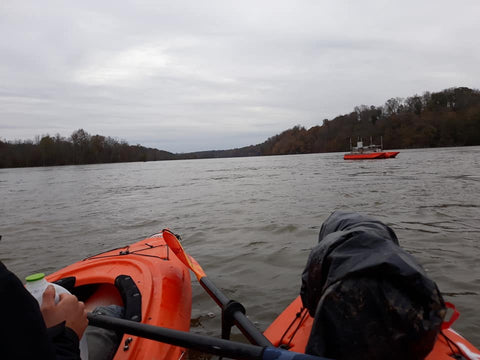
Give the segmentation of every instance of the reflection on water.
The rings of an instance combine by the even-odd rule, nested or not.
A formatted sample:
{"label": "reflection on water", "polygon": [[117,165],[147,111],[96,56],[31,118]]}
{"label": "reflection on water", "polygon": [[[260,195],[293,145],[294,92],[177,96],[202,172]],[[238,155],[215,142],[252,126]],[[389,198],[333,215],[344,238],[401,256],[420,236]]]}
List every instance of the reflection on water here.
{"label": "reflection on water", "polygon": [[[394,228],[402,245],[420,261],[445,295],[446,300],[454,302],[462,315],[454,327],[480,347],[480,315],[477,310],[480,299],[480,270],[477,260],[480,256],[480,147],[458,148],[402,151],[396,159],[368,161],[344,161],[341,153],[247,158],[195,160],[0,170],[0,257],[20,278],[37,271],[51,272],[86,256],[133,242],[167,227],[182,235],[184,246],[200,263],[212,280],[231,297],[243,303],[250,318],[263,330],[299,292],[301,273],[311,247],[316,243],[320,225],[333,210],[352,210],[375,216]],[[192,331],[217,336],[220,332],[218,308],[198,284],[193,281]]]}

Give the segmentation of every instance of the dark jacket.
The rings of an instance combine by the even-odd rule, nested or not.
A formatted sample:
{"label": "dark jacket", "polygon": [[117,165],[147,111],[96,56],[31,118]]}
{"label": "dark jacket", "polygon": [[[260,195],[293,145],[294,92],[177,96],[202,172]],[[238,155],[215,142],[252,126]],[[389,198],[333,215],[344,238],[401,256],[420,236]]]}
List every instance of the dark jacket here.
{"label": "dark jacket", "polygon": [[20,280],[0,262],[0,308],[2,312],[2,317],[0,329],[0,359],[33,359],[80,360],[78,335],[63,323],[47,329],[44,322],[38,303],[25,288]]}
{"label": "dark jacket", "polygon": [[334,212],[323,224],[320,231],[318,244],[313,248],[302,276],[301,296],[304,305],[315,319],[307,347],[307,353],[339,359],[420,359],[430,352],[434,344],[445,313],[444,301],[436,285],[412,256],[400,247],[396,236],[392,229],[376,219],[350,212]]}

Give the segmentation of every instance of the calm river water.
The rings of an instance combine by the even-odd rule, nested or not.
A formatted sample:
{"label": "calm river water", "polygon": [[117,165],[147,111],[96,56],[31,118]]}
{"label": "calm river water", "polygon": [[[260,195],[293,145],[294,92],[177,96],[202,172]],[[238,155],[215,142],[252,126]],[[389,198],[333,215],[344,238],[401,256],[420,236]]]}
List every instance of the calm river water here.
{"label": "calm river water", "polygon": [[[299,292],[300,276],[311,248],[315,245],[321,224],[335,210],[352,210],[377,217],[395,230],[402,246],[415,256],[437,283],[446,300],[455,303],[462,315],[454,327],[480,348],[480,170],[480,147],[401,151],[396,159],[369,161],[344,161],[341,153],[264,157],[196,160],[14,169],[0,169],[0,259],[21,278],[32,272],[50,272],[92,254],[136,241],[167,227],[182,235],[184,248],[197,259],[213,282],[231,297],[243,303],[250,318],[263,330]],[[219,309],[193,280],[192,330],[198,333],[220,335]]]}

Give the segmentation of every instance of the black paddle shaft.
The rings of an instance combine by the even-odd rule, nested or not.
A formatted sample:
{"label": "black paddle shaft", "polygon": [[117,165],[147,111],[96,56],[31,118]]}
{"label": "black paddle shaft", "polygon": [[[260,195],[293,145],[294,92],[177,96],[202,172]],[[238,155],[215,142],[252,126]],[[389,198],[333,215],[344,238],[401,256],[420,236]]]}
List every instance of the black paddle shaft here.
{"label": "black paddle shaft", "polygon": [[328,359],[289,351],[272,347],[264,347],[256,345],[241,343],[177,330],[169,329],[108,316],[88,313],[89,325],[117,331],[132,335],[199,351],[225,357],[236,359],[267,360],[330,360]]}
{"label": "black paddle shaft", "polygon": [[185,332],[131,321],[102,315],[98,315],[88,314],[89,324],[90,325],[113,330],[123,332],[128,334],[162,342],[220,356],[226,356],[238,359],[262,359],[263,347],[214,338],[202,335]]}
{"label": "black paddle shaft", "polygon": [[[261,346],[273,346],[271,342],[263,335],[247,317],[244,312],[237,309],[230,314],[233,319],[233,321],[243,334],[251,343]],[[207,277],[200,278],[200,283],[202,286],[222,309],[224,311],[231,302]]]}

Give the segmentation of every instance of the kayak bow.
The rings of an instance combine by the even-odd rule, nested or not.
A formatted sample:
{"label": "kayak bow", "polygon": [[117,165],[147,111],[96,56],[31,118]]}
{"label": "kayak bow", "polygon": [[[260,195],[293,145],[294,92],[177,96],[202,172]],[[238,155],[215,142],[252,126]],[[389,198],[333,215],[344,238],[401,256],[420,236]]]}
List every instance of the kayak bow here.
{"label": "kayak bow", "polygon": [[[170,250],[163,240],[162,232],[134,244],[109,251],[84,259],[46,277],[51,282],[57,282],[85,302],[87,311],[91,311],[97,306],[114,304],[124,306],[125,310],[125,319],[151,325],[183,331],[188,331],[190,327],[191,307],[191,283],[189,270]],[[180,359],[184,354],[186,349],[136,336],[125,335],[114,358],[115,360],[152,358],[167,359]]]}

